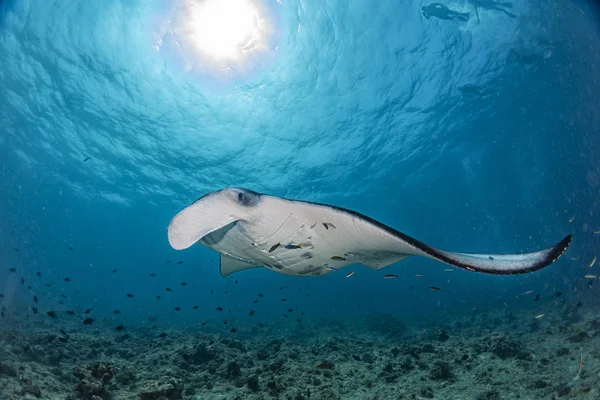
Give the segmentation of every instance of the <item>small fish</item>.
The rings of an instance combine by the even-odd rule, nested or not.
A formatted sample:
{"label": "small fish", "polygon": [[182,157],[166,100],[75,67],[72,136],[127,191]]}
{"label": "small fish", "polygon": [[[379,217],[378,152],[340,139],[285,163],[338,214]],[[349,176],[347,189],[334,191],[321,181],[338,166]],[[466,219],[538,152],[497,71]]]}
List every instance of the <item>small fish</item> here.
{"label": "small fish", "polygon": [[53,286],[54,284],[54,282],[50,283],[47,283],[46,286],[49,287]]}
{"label": "small fish", "polygon": [[50,318],[54,318],[53,319],[57,317],[57,314],[53,311],[48,311],[47,314]]}
{"label": "small fish", "polygon": [[23,286],[25,283],[25,279],[23,278],[22,277],[20,281]]}
{"label": "small fish", "polygon": [[152,277],[156,277],[156,274],[155,273],[151,273],[150,276]]}
{"label": "small fish", "polygon": [[265,326],[261,323],[256,324],[261,328],[262,328]]}
{"label": "small fish", "polygon": [[69,247],[68,249],[69,251],[73,251],[73,247]]}
{"label": "small fish", "polygon": [[14,272],[12,273],[16,272],[16,268],[9,268],[9,272]]}
{"label": "small fish", "polygon": [[259,293],[258,296],[262,298],[263,296],[264,298],[264,295]]}
{"label": "small fish", "polygon": [[237,329],[235,328],[233,328],[229,331],[232,333],[236,333],[237,331]]}
{"label": "small fish", "polygon": [[431,286],[430,285],[429,290],[436,291],[441,291],[441,289],[437,287],[433,286]]}
{"label": "small fish", "polygon": [[159,300],[161,299],[161,296],[156,296],[156,299]]}
{"label": "small fish", "polygon": [[558,297],[562,296],[563,293],[561,291],[557,291],[556,294],[557,298]]}
{"label": "small fish", "polygon": [[65,282],[70,282],[71,281],[69,277],[67,277],[63,279]]}
{"label": "small fish", "polygon": [[75,312],[71,310],[66,310],[68,311],[65,311],[67,315],[75,315]]}
{"label": "small fish", "polygon": [[254,300],[253,303],[254,304],[258,303],[259,301],[258,300]]}
{"label": "small fish", "polygon": [[94,323],[95,319],[91,318],[87,318],[82,321],[82,323],[85,325],[90,325]]}
{"label": "small fish", "polygon": [[84,162],[86,162],[90,160],[92,158],[88,156],[89,157],[84,158],[83,161]]}
{"label": "small fish", "polygon": [[202,321],[200,324],[202,326],[204,326],[208,323],[206,321]]}
{"label": "small fish", "polygon": [[527,295],[533,293],[533,290],[527,290],[525,293],[525,295]]}
{"label": "small fish", "polygon": [[535,319],[543,318],[542,317],[546,314],[540,314],[536,316],[535,315]]}
{"label": "small fish", "polygon": [[576,216],[577,215],[574,215],[570,218],[569,218],[568,222],[571,223],[575,220]]}
{"label": "small fish", "polygon": [[179,265],[184,263],[182,262],[184,261],[178,261],[177,265],[178,263]]}
{"label": "small fish", "polygon": [[536,294],[535,299],[534,297],[534,301],[539,301],[541,297],[541,296],[540,294]]}
{"label": "small fish", "polygon": [[35,314],[39,313],[38,312],[38,308],[36,307],[31,307],[32,312]]}
{"label": "small fish", "polygon": [[113,269],[112,272],[112,273],[116,273],[117,271],[117,269]]}
{"label": "small fish", "polygon": [[331,266],[329,266],[325,267],[333,271],[339,272],[339,271],[338,269]]}
{"label": "small fish", "polygon": [[174,310],[176,311],[180,311],[181,310],[180,307],[175,307]]}
{"label": "small fish", "polygon": [[227,325],[228,321],[224,321],[224,325]]}
{"label": "small fish", "polygon": [[416,277],[423,277],[423,274],[415,274]]}
{"label": "small fish", "polygon": [[126,328],[122,325],[119,325],[114,329],[118,331],[122,331]]}
{"label": "small fish", "polygon": [[584,276],[587,279],[597,279],[598,277],[597,275],[589,274],[588,274]]}
{"label": "small fish", "polygon": [[293,312],[294,310],[290,308],[289,307],[288,312]]}
{"label": "small fish", "polygon": [[450,269],[452,268],[448,269],[444,269],[445,272],[454,272],[454,269]]}
{"label": "small fish", "polygon": [[600,230],[597,230],[593,232],[593,235],[599,235],[600,234]]}
{"label": "small fish", "polygon": [[302,249],[302,244],[296,245],[289,244],[285,246],[285,249]]}
{"label": "small fish", "polygon": [[353,271],[349,272],[346,276],[346,278],[348,278],[354,275],[355,273],[355,271]]}
{"label": "small fish", "polygon": [[254,309],[253,311],[252,309],[249,313],[250,316],[253,316],[255,313]]}
{"label": "small fish", "polygon": [[66,299],[68,297],[66,295],[62,294],[60,294],[60,298],[61,297]]}
{"label": "small fish", "polygon": [[59,337],[58,340],[63,343],[67,343],[68,341],[68,337]]}
{"label": "small fish", "polygon": [[2,293],[0,293],[0,298],[4,298],[6,296]]}
{"label": "small fish", "polygon": [[168,292],[172,292],[172,290],[173,289],[169,288],[164,289]]}
{"label": "small fish", "polygon": [[219,306],[218,308],[217,306],[215,310],[219,311],[223,311],[223,308]]}
{"label": "small fish", "polygon": [[89,308],[91,309],[87,309],[84,311],[84,315],[85,313],[86,315],[92,312],[93,308]]}
{"label": "small fish", "polygon": [[163,333],[159,334],[159,336],[160,338],[164,338],[168,336],[167,335],[166,333]]}
{"label": "small fish", "polygon": [[336,229],[336,226],[333,224],[329,222],[323,222],[323,226],[327,229],[331,228]]}
{"label": "small fish", "polygon": [[287,314],[282,315],[286,318],[289,318]]}
{"label": "small fish", "polygon": [[39,277],[41,277],[41,272],[36,272],[36,275]]}
{"label": "small fish", "polygon": [[133,294],[129,293],[126,295],[128,298],[132,298],[135,296]]}
{"label": "small fish", "polygon": [[333,256],[329,258],[332,260],[340,261],[344,261],[347,260],[343,257],[337,256]]}
{"label": "small fish", "polygon": [[279,301],[285,302],[286,300],[287,299],[283,298]]}
{"label": "small fish", "polygon": [[593,286],[594,280],[589,280],[588,283],[588,287],[591,288]]}
{"label": "small fish", "polygon": [[279,243],[277,243],[271,247],[268,252],[271,253],[275,250],[282,244]]}
{"label": "small fish", "polygon": [[38,297],[34,295],[33,297],[33,301],[36,303],[38,303]]}
{"label": "small fish", "polygon": [[120,310],[114,310],[113,313],[118,315],[119,314],[121,313]]}
{"label": "small fish", "polygon": [[597,257],[595,256],[592,260],[589,265],[590,268],[593,267],[594,263],[595,264]]}
{"label": "small fish", "polygon": [[397,275],[393,274],[387,274],[382,277],[385,279],[393,279],[397,278]]}
{"label": "small fish", "polygon": [[296,319],[297,323],[301,323],[300,319]]}
{"label": "small fish", "polygon": [[60,333],[66,336],[67,334],[65,330],[61,329],[59,329]]}
{"label": "small fish", "polygon": [[181,286],[187,286],[187,283],[185,282],[181,282]]}
{"label": "small fish", "polygon": [[322,363],[318,365],[317,364],[316,369],[333,369],[333,364],[329,363]]}

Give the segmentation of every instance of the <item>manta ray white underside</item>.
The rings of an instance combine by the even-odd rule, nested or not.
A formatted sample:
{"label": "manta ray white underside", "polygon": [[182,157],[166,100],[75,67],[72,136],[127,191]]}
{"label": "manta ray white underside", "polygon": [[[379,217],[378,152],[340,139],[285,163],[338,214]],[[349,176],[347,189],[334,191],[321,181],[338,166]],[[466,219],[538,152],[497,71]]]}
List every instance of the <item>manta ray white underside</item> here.
{"label": "manta ray white underside", "polygon": [[168,238],[172,247],[178,250],[186,249],[197,242],[221,253],[220,271],[223,277],[248,268],[264,267],[280,273],[297,276],[321,276],[353,264],[362,264],[374,269],[380,269],[410,256],[421,256],[434,259],[447,264],[472,271],[494,274],[518,274],[538,270],[550,264],[560,257],[570,244],[571,234],[554,246],[537,252],[522,254],[474,254],[449,252],[436,249],[409,236],[359,213],[329,205],[290,200],[261,194],[242,188],[230,187],[204,196],[174,216],[168,228]]}

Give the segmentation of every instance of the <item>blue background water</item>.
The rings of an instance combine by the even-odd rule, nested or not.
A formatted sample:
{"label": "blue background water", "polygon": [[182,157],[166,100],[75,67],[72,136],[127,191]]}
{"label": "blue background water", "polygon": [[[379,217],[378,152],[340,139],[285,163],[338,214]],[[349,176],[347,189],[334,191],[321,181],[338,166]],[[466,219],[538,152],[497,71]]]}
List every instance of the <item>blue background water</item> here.
{"label": "blue background water", "polygon": [[[142,321],[152,314],[171,324],[192,323],[221,316],[214,308],[220,305],[242,320],[254,308],[258,319],[279,319],[288,307],[298,307],[308,317],[362,317],[376,310],[418,320],[469,313],[475,307],[538,307],[553,300],[547,297],[558,289],[575,298],[593,298],[584,276],[597,248],[599,171],[600,29],[597,6],[591,2],[515,1],[508,15],[488,1],[456,1],[443,4],[471,16],[468,21],[424,17],[422,1],[264,1],[276,25],[274,58],[229,80],[219,81],[184,72],[178,61],[155,50],[156,22],[164,18],[165,4],[141,1],[2,1],[0,5],[0,291],[6,295],[2,302],[15,314],[27,311],[34,293],[40,297],[41,311],[94,308],[95,315],[121,321]],[[225,279],[219,275],[217,254],[198,245],[180,253],[170,249],[165,232],[171,217],[201,194],[234,184],[272,195],[329,203],[359,211],[434,246],[455,251],[510,252],[543,248],[574,232],[571,250],[553,266],[534,274],[509,277],[487,276],[462,271],[446,272],[443,263],[411,258],[379,272],[361,266],[350,280],[340,273],[318,278],[292,278],[265,270],[250,270]],[[527,289],[543,295],[540,303],[522,295]],[[382,280],[382,273],[397,273],[399,280]],[[251,304],[259,292],[267,296],[259,305]],[[442,292],[427,291],[429,285],[442,287]],[[124,314],[112,316],[117,307]]]}

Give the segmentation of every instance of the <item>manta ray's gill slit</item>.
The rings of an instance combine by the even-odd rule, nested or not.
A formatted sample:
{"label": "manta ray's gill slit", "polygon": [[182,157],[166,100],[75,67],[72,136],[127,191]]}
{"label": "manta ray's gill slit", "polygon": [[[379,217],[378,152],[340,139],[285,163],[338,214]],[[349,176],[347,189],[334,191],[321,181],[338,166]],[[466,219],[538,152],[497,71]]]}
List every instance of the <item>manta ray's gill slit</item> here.
{"label": "manta ray's gill slit", "polygon": [[306,225],[303,224],[295,230],[289,235],[284,239],[280,242],[285,242],[296,233]]}
{"label": "manta ray's gill slit", "polygon": [[271,238],[276,234],[279,232],[279,231],[284,225],[292,216],[292,213],[289,213],[288,217],[285,219],[273,234],[263,240],[267,241]]}

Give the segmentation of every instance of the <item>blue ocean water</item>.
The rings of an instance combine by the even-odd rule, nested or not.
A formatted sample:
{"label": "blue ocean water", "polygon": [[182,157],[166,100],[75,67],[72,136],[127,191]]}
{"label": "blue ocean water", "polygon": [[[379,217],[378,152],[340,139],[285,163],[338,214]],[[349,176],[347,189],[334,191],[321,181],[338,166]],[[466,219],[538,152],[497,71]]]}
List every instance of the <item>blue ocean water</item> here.
{"label": "blue ocean water", "polygon": [[[598,266],[588,267],[598,250],[600,170],[600,11],[596,2],[531,0],[503,2],[489,0],[417,1],[256,0],[268,26],[264,48],[249,56],[247,64],[212,66],[184,42],[176,24],[186,2],[108,0],[92,2],[15,0],[0,2],[0,289],[6,324],[40,321],[60,325],[60,320],[49,320],[44,313],[93,309],[96,327],[137,326],[156,320],[162,329],[178,327],[201,331],[200,322],[228,320],[243,331],[264,320],[283,332],[296,328],[295,318],[281,318],[288,308],[302,311],[304,321],[357,320],[378,313],[395,316],[417,326],[459,318],[479,310],[526,310],[533,315],[551,310],[557,290],[569,301],[598,309],[598,287],[583,276],[596,273]],[[316,278],[297,278],[258,268],[221,278],[217,253],[198,245],[184,251],[173,250],[166,239],[170,218],[201,195],[232,185],[280,197],[326,203],[355,210],[436,247],[453,251],[509,253],[543,249],[573,233],[573,244],[559,261],[536,273],[513,276],[484,275],[458,269],[449,273],[443,263],[412,257],[377,272],[361,265],[350,279],[342,272]],[[39,298],[39,315],[32,314],[33,296]],[[397,274],[399,279],[383,280],[382,274]],[[523,292],[541,293],[537,302]],[[260,292],[268,300],[252,303]]]}

